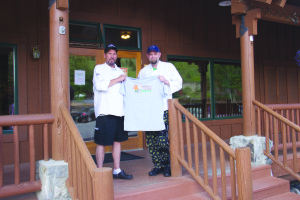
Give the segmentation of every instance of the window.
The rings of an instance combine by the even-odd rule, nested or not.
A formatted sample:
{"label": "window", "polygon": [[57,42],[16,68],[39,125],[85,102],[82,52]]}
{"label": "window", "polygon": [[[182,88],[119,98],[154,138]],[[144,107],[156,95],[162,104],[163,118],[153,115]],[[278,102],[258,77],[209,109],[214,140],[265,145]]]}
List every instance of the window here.
{"label": "window", "polygon": [[180,103],[195,116],[200,119],[210,119],[241,117],[242,115],[242,93],[241,72],[240,61],[223,61],[211,59],[190,58],[174,56],[168,56],[168,61],[174,64],[183,79],[183,86],[182,90],[174,94],[173,93],[173,98],[178,98]]}
{"label": "window", "polygon": [[69,35],[70,45],[72,46],[76,46],[95,47],[100,47],[100,44],[104,43],[103,42],[103,40],[99,23],[86,22],[80,21],[70,20],[69,25]]}
{"label": "window", "polygon": [[139,28],[132,27],[128,27],[112,25],[104,24],[104,30],[105,46],[110,44],[114,44],[117,47],[121,49],[136,50],[141,50],[141,29]]}
{"label": "window", "polygon": [[[16,61],[17,55],[17,46],[12,44],[10,44],[0,43],[0,115],[13,115],[18,114],[18,102],[17,79],[18,81],[17,74],[17,65]],[[3,127],[4,132],[6,132],[13,129],[11,128],[13,127]]]}

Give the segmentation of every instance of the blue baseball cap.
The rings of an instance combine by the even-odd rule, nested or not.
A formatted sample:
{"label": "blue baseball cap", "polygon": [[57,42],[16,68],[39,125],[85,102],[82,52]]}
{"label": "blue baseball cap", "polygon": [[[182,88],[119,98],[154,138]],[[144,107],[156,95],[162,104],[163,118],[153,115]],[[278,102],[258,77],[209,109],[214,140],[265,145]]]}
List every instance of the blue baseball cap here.
{"label": "blue baseball cap", "polygon": [[147,54],[151,51],[160,52],[160,48],[159,50],[158,46],[154,45],[152,45],[148,47]]}

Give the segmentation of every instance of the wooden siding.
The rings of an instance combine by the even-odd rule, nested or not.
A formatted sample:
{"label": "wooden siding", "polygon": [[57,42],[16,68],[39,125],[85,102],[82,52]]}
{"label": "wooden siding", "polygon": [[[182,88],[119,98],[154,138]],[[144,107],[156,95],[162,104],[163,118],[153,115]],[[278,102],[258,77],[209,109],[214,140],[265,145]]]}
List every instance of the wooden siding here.
{"label": "wooden siding", "polygon": [[[232,23],[232,17],[230,7],[220,7],[217,0],[189,0],[185,1],[173,0],[155,0],[151,1],[131,0],[113,0],[109,1],[99,0],[71,0],[70,5],[70,19],[126,26],[139,27],[142,31],[142,66],[148,63],[146,55],[147,47],[152,44],[158,45],[162,51],[162,60],[167,61],[167,55],[173,55],[236,60],[240,60],[240,41],[235,36],[235,27]],[[25,1],[3,1],[0,7],[0,42],[18,44],[19,102],[19,114],[46,113],[50,112],[49,41],[49,18],[48,1],[31,0]],[[258,20],[258,35],[254,37],[255,71],[255,81],[256,99],[263,103],[300,103],[300,70],[293,61],[296,52],[300,47],[300,27]],[[229,119],[225,120],[205,121],[205,124],[223,138],[227,139],[234,135],[242,135],[242,119]],[[9,136],[5,134],[5,151],[7,151],[6,164],[11,161],[10,151],[11,147]],[[32,48],[37,44],[41,51],[41,59],[35,61],[32,57]],[[37,127],[36,148],[41,150],[42,138],[38,133],[42,130]],[[28,145],[26,129],[23,134],[22,145]],[[42,151],[36,155],[36,159],[42,158]],[[27,148],[24,148],[24,154],[27,154]]]}

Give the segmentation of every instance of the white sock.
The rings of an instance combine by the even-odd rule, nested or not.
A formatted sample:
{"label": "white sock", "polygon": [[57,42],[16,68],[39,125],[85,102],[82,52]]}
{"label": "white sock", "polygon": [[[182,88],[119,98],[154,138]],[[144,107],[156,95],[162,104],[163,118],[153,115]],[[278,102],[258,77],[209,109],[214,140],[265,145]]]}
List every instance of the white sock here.
{"label": "white sock", "polygon": [[120,173],[121,171],[120,167],[119,169],[114,169],[113,174],[115,174],[115,175]]}

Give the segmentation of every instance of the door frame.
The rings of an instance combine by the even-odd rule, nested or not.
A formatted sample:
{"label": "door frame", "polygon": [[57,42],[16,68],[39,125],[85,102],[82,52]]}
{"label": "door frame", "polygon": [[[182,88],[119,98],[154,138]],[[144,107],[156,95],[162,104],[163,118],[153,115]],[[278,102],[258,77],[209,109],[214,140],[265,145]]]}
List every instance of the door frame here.
{"label": "door frame", "polygon": [[[104,49],[91,49],[81,48],[69,47],[69,55],[93,56],[95,57],[95,63],[98,64],[102,64],[105,62],[104,53]],[[138,131],[137,136],[129,137],[127,141],[121,143],[121,149],[124,150],[135,150],[144,149],[145,146],[144,135],[142,131]],[[136,77],[138,77],[139,72],[141,69],[141,52],[135,51],[129,51],[119,50],[117,54],[118,54],[118,58],[131,58],[136,60]],[[95,154],[96,150],[97,144],[94,143],[94,141],[86,141],[85,143],[87,147],[91,154]],[[111,152],[112,150],[112,146],[106,146],[105,149],[106,152]]]}

